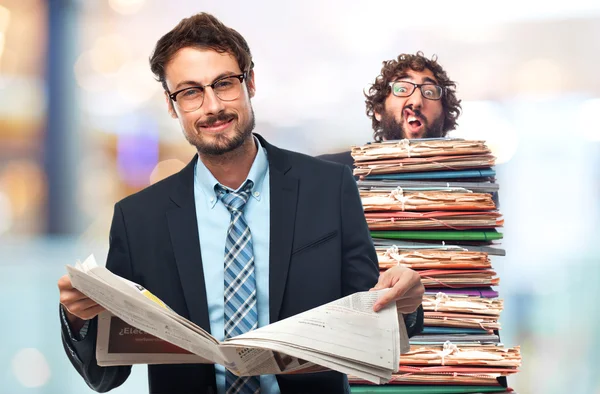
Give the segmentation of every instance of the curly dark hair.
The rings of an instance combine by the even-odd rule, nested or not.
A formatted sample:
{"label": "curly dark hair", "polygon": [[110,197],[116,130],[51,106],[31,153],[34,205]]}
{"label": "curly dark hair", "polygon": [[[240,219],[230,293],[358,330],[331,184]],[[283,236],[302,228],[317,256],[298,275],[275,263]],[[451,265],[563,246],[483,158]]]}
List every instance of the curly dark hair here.
{"label": "curly dark hair", "polygon": [[168,93],[168,89],[165,78],[165,67],[175,53],[182,48],[191,47],[214,50],[220,53],[229,53],[235,58],[242,72],[253,70],[254,65],[250,49],[245,39],[235,30],[226,26],[210,13],[200,13],[182,20],[169,32],[159,39],[150,58],[150,64],[151,70]]}
{"label": "curly dark hair", "polygon": [[460,114],[461,110],[460,102],[455,95],[456,83],[449,79],[446,73],[438,62],[435,54],[430,60],[424,56],[423,52],[419,51],[415,55],[411,54],[401,54],[394,60],[384,61],[380,75],[377,76],[373,84],[365,94],[366,100],[366,114],[372,120],[373,136],[375,141],[382,141],[382,133],[381,122],[376,119],[375,113],[383,114],[384,110],[385,100],[390,93],[390,89],[389,82],[393,81],[399,75],[409,69],[416,71],[421,71],[428,69],[432,72],[435,78],[444,89],[444,93],[441,100],[444,113],[442,131],[444,136],[451,130],[455,129],[457,125],[457,119]]}

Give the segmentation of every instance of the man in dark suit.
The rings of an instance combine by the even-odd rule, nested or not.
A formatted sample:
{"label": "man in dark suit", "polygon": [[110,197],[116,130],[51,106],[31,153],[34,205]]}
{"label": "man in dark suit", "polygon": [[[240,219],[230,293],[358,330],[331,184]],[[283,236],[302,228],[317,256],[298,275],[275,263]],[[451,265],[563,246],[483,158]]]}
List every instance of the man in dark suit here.
{"label": "man in dark suit", "polygon": [[[372,288],[392,288],[373,306],[376,311],[388,302],[395,302],[399,313],[411,313],[420,306],[424,289],[419,276],[412,271],[398,267],[379,282],[377,260],[364,217],[356,185],[348,167],[274,147],[254,131],[254,117],[251,104],[255,91],[253,63],[248,45],[240,34],[208,14],[199,14],[183,20],[158,41],[150,62],[152,70],[162,84],[170,115],[179,121],[186,138],[199,152],[182,171],[117,203],[112,221],[107,268],[116,274],[141,284],[164,301],[177,312],[222,339],[283,319],[347,295]],[[335,372],[237,378],[220,365],[152,365],[148,367],[150,393],[349,393],[346,375]],[[73,365],[91,388],[102,393],[122,384],[130,374],[131,366],[99,367],[95,358],[97,315],[103,308],[72,287],[67,275],[59,279],[62,339],[65,350]]]}
{"label": "man in dark suit", "polygon": [[[378,142],[388,140],[445,137],[449,131],[455,129],[461,109],[460,102],[455,95],[456,83],[449,78],[435,56],[431,59],[426,58],[421,51],[414,54],[400,54],[396,59],[385,61],[380,72],[366,94],[366,112],[372,123],[374,141]],[[354,167],[350,151],[321,155],[320,158]]]}

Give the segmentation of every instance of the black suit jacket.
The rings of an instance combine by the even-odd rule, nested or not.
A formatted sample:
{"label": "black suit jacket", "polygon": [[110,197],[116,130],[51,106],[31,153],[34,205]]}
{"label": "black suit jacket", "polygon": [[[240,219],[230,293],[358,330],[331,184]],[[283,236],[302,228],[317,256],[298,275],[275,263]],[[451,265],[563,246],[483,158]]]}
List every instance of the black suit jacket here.
{"label": "black suit jacket", "polygon": [[351,155],[351,151],[345,151],[341,152],[328,154],[323,154],[316,157],[329,161],[338,163],[343,164],[347,166],[351,169],[354,169],[354,160]]}
{"label": "black suit jacket", "polygon": [[[409,337],[419,334],[424,329],[424,311],[422,305],[416,311],[410,314],[404,315],[404,318],[407,329],[407,333]],[[354,170],[354,160],[351,155],[351,151],[344,151],[336,153],[319,155],[318,158],[325,160],[342,164],[348,167],[352,170]]]}
{"label": "black suit jacket", "polygon": [[[276,148],[257,135],[268,156],[270,175],[270,251],[269,272],[270,320],[274,322],[359,291],[367,290],[376,284],[379,273],[376,254],[368,231],[356,185],[348,167]],[[201,258],[193,186],[195,157],[182,171],[116,203],[110,234],[110,247],[106,267],[116,274],[142,284],[177,312],[210,332],[210,326],[202,264],[221,262],[203,262]],[[62,338],[66,352],[74,366],[90,386],[97,391],[105,392],[123,383],[130,373],[130,366],[97,367],[95,352],[97,321],[93,319],[87,336],[81,341],[72,341],[64,324]],[[205,393],[216,392],[214,365],[148,365],[150,393]],[[277,379],[282,393],[349,393],[346,375],[335,372],[320,373],[292,376],[278,375]]]}

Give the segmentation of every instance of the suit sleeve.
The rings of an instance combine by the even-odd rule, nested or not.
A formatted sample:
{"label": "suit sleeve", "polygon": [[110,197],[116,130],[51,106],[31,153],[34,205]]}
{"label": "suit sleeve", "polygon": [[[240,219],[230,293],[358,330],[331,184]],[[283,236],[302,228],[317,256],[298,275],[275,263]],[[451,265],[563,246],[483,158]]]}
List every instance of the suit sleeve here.
{"label": "suit sleeve", "polygon": [[[376,284],[379,276],[379,266],[376,253],[365,218],[363,208],[355,181],[348,167],[344,167],[342,175],[341,188],[341,204],[343,251],[343,295],[346,296],[355,292],[368,290]],[[420,305],[417,311],[404,316],[408,336],[411,337],[420,333],[423,328],[424,318],[423,309]]]}
{"label": "suit sleeve", "polygon": [[[61,334],[63,346],[68,357],[75,369],[84,379],[90,388],[98,392],[106,392],[121,385],[128,377],[131,371],[131,366],[101,367],[97,365],[96,354],[97,318],[92,319],[89,324],[88,331],[84,338],[79,341],[71,332],[66,321],[61,318]],[[110,233],[109,250],[106,267],[115,274],[128,279],[133,278],[125,225],[121,208],[118,202],[115,206]]]}
{"label": "suit sleeve", "polygon": [[369,290],[377,283],[379,275],[378,261],[375,250],[365,218],[364,212],[356,184],[349,168],[344,165],[341,180],[341,203],[342,255],[343,262],[342,283],[344,296],[357,292]]}
{"label": "suit sleeve", "polygon": [[407,334],[409,338],[419,334],[423,331],[424,325],[424,312],[423,307],[421,304],[416,311],[412,313],[404,315],[405,324],[407,329]]}

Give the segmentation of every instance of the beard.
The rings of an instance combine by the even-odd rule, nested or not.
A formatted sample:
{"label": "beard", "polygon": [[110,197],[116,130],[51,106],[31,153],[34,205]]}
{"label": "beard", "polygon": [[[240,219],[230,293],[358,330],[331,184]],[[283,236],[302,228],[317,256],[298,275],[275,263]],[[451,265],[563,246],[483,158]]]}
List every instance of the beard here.
{"label": "beard", "polygon": [[[382,118],[380,123],[381,135],[384,140],[398,140],[407,138],[407,134],[404,125],[404,114],[399,123],[393,115],[386,111],[382,114]],[[412,111],[422,123],[424,127],[424,132],[421,138],[438,138],[444,136],[443,128],[444,120],[443,113],[430,124],[420,110],[416,109]]]}
{"label": "beard", "polygon": [[204,119],[201,124],[198,123],[194,124],[195,133],[184,133],[188,142],[197,149],[200,154],[214,156],[218,156],[235,150],[241,146],[248,139],[255,127],[255,119],[252,107],[250,105],[248,121],[243,124],[236,123],[231,137],[223,133],[215,134],[208,138],[200,129],[201,126],[209,126],[215,123],[232,121],[234,123],[238,121],[238,116],[227,112],[222,112],[215,116],[210,116]]}

